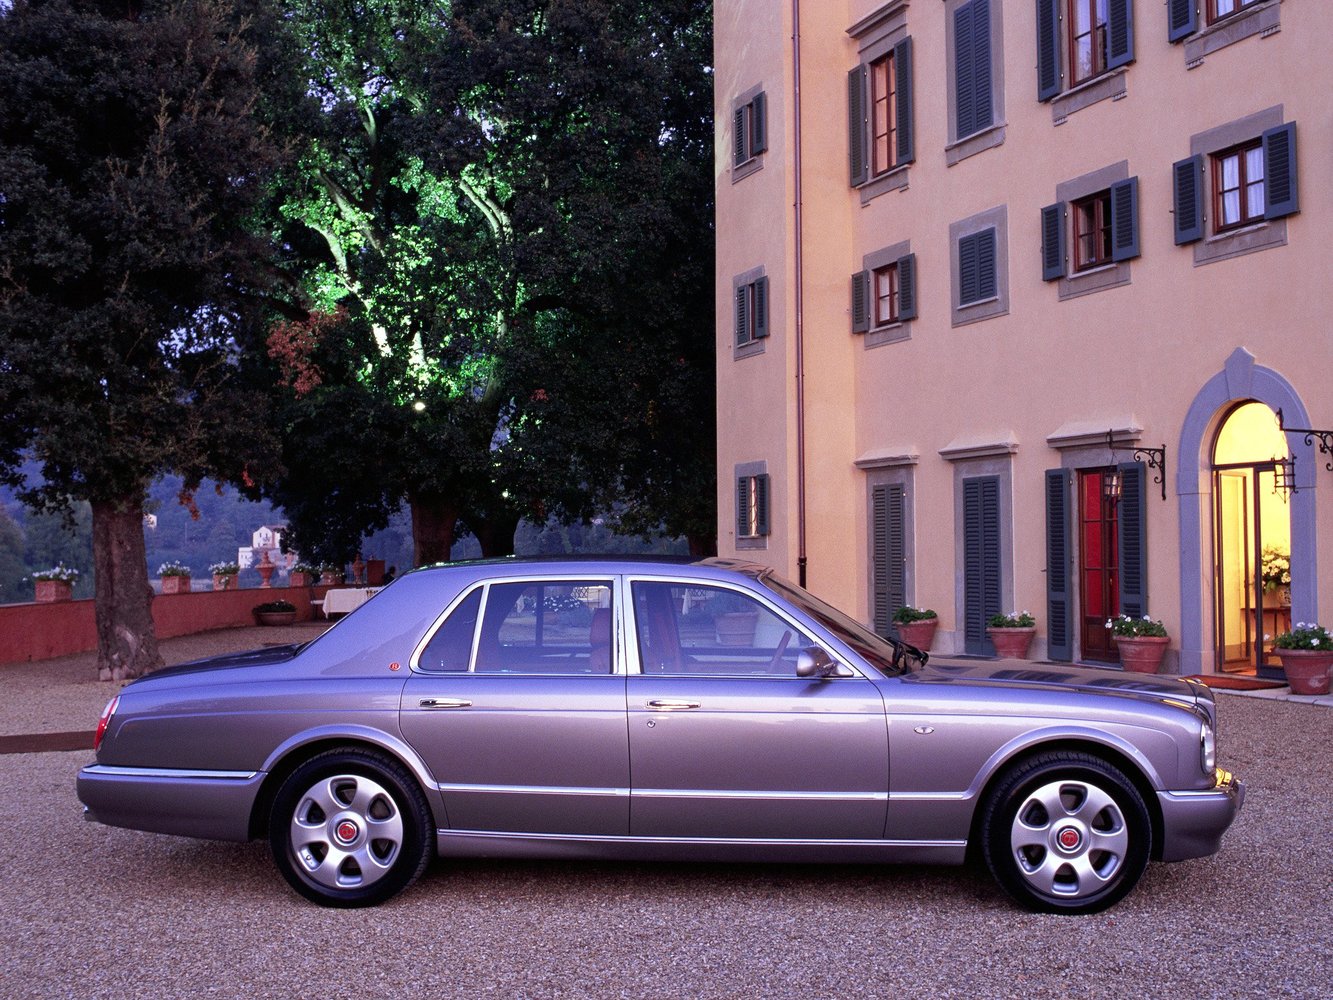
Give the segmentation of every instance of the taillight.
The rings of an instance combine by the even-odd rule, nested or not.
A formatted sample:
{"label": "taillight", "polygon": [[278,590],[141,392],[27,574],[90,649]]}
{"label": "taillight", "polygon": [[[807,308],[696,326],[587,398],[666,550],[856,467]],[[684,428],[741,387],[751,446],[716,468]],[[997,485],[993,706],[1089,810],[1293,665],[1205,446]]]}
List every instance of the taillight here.
{"label": "taillight", "polygon": [[117,695],[108,702],[101,715],[98,724],[95,735],[93,747],[95,751],[99,749],[110,721],[114,714],[118,706],[119,696]]}

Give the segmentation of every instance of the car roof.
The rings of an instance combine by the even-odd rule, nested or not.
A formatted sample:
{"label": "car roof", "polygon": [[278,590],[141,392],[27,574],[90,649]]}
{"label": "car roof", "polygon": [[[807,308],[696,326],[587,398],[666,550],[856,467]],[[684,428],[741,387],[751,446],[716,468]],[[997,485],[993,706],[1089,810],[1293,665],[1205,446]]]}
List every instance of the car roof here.
{"label": "car roof", "polygon": [[492,574],[510,576],[529,572],[622,573],[646,570],[659,570],[663,567],[691,567],[702,570],[740,573],[754,578],[768,571],[768,567],[750,561],[712,557],[701,559],[689,556],[604,554],[577,554],[573,555],[510,556],[456,561],[428,565],[412,570],[410,574],[471,572],[478,576]]}

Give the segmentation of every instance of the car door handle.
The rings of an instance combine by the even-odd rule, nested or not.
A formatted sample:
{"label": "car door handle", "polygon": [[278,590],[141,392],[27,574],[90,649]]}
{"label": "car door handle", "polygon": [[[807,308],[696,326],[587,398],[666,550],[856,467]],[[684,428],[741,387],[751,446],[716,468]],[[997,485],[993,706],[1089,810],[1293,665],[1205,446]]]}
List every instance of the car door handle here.
{"label": "car door handle", "polygon": [[697,702],[680,700],[660,699],[662,700],[651,700],[646,703],[648,708],[670,711],[698,709],[701,703]]}
{"label": "car door handle", "polygon": [[467,708],[472,706],[471,700],[452,698],[428,698],[419,701],[419,707],[426,709],[440,709]]}

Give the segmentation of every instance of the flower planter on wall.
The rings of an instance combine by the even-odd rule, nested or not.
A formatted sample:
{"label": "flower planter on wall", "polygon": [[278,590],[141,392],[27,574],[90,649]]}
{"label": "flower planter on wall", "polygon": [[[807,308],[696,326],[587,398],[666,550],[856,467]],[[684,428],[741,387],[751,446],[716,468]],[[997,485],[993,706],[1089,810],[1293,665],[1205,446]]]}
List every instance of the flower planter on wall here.
{"label": "flower planter on wall", "polygon": [[1145,673],[1157,673],[1169,642],[1169,637],[1149,636],[1115,636],[1114,640],[1118,646],[1122,667],[1127,671]]}
{"label": "flower planter on wall", "polygon": [[162,577],[161,582],[162,586],[161,593],[168,594],[188,593],[191,589],[191,577],[187,576],[173,576]]}
{"label": "flower planter on wall", "polygon": [[996,627],[988,627],[986,631],[995,647],[997,657],[1007,659],[1026,659],[1031,641],[1036,631],[1035,627],[1000,628]]}
{"label": "flower planter on wall", "polygon": [[294,587],[307,587],[313,585],[314,581],[314,577],[310,574],[294,571],[289,575],[289,586]]}
{"label": "flower planter on wall", "polygon": [[1302,695],[1324,695],[1330,693],[1330,668],[1333,668],[1333,651],[1287,649],[1279,648],[1275,650],[1281,661],[1292,693]]}
{"label": "flower planter on wall", "polygon": [[914,622],[900,623],[896,626],[899,637],[905,642],[923,651],[929,651],[938,625],[938,617]]}
{"label": "flower planter on wall", "polygon": [[51,603],[70,600],[72,593],[72,584],[68,581],[51,579],[53,580],[35,580],[35,600],[39,603]]}
{"label": "flower planter on wall", "polygon": [[233,590],[237,589],[237,584],[238,574],[225,574],[215,573],[212,575],[213,591]]}

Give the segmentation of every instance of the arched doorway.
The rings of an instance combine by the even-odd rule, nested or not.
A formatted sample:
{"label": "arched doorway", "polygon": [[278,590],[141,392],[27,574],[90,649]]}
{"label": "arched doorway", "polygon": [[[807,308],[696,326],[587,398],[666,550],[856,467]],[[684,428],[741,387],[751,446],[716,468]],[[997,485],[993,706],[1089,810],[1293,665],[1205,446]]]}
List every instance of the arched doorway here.
{"label": "arched doorway", "polygon": [[1272,639],[1291,625],[1290,588],[1291,521],[1289,487],[1278,465],[1289,454],[1286,438],[1278,427],[1274,411],[1262,402],[1248,401],[1234,407],[1222,421],[1213,444],[1214,509],[1215,617],[1218,670],[1281,678],[1281,671],[1272,652]]}

